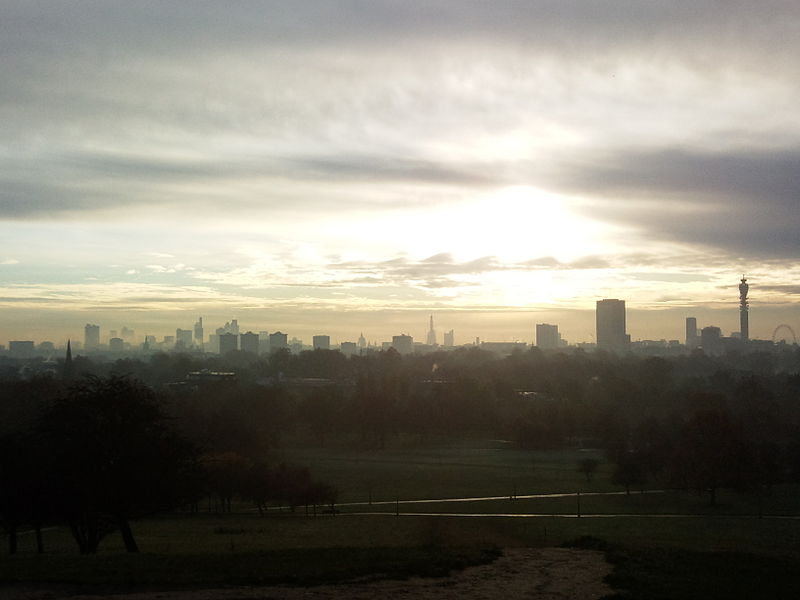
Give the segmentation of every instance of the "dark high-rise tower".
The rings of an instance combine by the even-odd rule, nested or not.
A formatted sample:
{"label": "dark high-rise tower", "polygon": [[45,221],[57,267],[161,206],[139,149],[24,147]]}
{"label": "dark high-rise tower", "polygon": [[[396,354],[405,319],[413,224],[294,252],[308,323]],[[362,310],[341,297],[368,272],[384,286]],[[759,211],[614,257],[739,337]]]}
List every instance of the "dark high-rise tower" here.
{"label": "dark high-rise tower", "polygon": [[597,345],[599,349],[617,352],[623,352],[629,349],[629,337],[626,332],[625,301],[616,299],[605,299],[597,301],[596,307],[596,321]]}
{"label": "dark high-rise tower", "polygon": [[743,274],[739,287],[740,313],[740,334],[741,340],[745,342],[749,341],[749,306],[747,297],[749,289],[749,286],[746,279]]}

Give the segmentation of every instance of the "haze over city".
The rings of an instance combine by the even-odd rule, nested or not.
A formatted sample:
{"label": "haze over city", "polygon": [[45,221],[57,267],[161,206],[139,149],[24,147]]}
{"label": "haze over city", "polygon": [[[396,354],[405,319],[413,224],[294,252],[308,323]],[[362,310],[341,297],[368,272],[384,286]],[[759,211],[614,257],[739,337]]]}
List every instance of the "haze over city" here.
{"label": "haze over city", "polygon": [[593,340],[597,299],[625,298],[631,339],[683,339],[685,317],[721,327],[726,336],[738,329],[737,284],[744,273],[751,284],[750,337],[767,339],[781,322],[797,328],[800,128],[798,5],[794,2],[446,2],[168,2],[24,2],[0,1],[0,77],[0,154],[0,339],[74,340],[87,322],[161,336],[192,325],[200,314],[213,328],[236,317],[245,329],[288,332],[307,341],[320,332],[338,340],[385,340],[403,331],[423,340],[431,313],[442,331],[454,329],[459,343],[475,339],[532,341],[535,323],[555,322],[572,343]]}

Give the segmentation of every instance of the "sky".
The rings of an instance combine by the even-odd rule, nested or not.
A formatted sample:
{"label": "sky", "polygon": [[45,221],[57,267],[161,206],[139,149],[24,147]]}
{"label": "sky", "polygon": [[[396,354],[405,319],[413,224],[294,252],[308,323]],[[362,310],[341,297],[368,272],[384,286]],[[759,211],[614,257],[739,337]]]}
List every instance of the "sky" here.
{"label": "sky", "polygon": [[81,338],[84,323],[98,323],[104,332],[128,326],[143,334],[172,334],[203,316],[208,331],[236,317],[244,330],[287,332],[308,342],[313,334],[330,334],[333,341],[384,340],[403,332],[423,341],[431,314],[439,332],[455,329],[456,342],[532,340],[538,322],[556,323],[570,342],[594,341],[594,303],[601,298],[625,298],[631,339],[683,339],[685,316],[722,327],[724,335],[738,329],[737,284],[744,273],[751,284],[750,336],[768,339],[782,322],[800,330],[800,2],[787,1],[503,0],[158,1],[0,0],[0,340]]}

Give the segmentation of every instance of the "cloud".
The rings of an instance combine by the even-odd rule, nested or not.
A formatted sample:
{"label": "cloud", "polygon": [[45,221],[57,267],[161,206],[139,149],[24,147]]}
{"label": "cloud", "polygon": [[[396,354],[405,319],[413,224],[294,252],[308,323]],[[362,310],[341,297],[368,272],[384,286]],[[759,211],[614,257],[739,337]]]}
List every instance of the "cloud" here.
{"label": "cloud", "polygon": [[613,152],[563,168],[553,181],[554,187],[569,193],[590,194],[598,199],[590,203],[590,212],[598,219],[635,225],[655,237],[720,248],[745,256],[750,253],[756,256],[796,256],[800,248],[800,238],[796,234],[800,226],[800,214],[797,210],[797,200],[800,196],[800,147],[784,149],[734,149],[714,152],[674,148],[658,150],[631,149]]}
{"label": "cloud", "polygon": [[5,259],[1,261],[0,260],[0,265],[15,265],[20,263],[17,259]]}

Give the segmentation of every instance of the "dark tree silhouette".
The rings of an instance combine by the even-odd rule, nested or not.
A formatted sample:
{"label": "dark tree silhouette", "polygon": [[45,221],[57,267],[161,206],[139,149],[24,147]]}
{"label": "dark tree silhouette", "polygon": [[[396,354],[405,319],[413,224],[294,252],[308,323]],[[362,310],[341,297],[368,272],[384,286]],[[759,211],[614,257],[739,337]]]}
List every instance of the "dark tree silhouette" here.
{"label": "dark tree silhouette", "polygon": [[137,552],[138,548],[130,526],[130,519],[174,507],[185,502],[191,491],[183,484],[195,480],[195,451],[167,427],[160,406],[151,390],[138,381],[124,377],[113,376],[108,378],[90,377],[73,386],[66,395],[44,411],[40,425],[45,445],[53,455],[48,469],[51,492],[60,501],[56,509],[68,523],[82,553],[95,553],[102,538],[115,529],[119,529],[128,552]]}
{"label": "dark tree silhouette", "polygon": [[592,458],[584,458],[579,461],[578,466],[578,471],[584,474],[587,482],[591,482],[592,479],[599,466],[600,462],[599,460]]}

